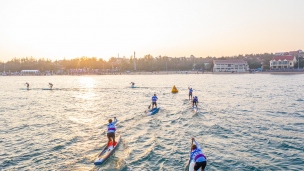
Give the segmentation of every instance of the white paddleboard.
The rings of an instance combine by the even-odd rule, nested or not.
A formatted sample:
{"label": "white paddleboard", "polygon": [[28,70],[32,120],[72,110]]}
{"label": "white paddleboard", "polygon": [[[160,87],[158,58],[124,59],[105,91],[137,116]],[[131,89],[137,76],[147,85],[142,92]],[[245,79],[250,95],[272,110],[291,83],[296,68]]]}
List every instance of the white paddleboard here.
{"label": "white paddleboard", "polygon": [[[194,171],[195,162],[193,161],[191,161],[189,165],[189,171]],[[201,171],[201,169],[198,169],[198,171]]]}
{"label": "white paddleboard", "polygon": [[193,109],[193,111],[195,114],[199,111],[197,107],[194,106]]}

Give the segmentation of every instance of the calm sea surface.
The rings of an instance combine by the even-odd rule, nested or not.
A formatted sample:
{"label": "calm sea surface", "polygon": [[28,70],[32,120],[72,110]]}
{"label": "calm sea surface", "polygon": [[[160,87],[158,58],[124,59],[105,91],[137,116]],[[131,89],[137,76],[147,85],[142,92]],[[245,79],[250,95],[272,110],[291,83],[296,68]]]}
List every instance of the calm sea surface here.
{"label": "calm sea surface", "polygon": [[[237,74],[219,75],[128,75],[94,76],[46,76],[0,77],[1,84],[0,95],[0,170],[108,170],[135,171],[139,170],[156,171],[183,171],[188,160],[191,137],[195,137],[202,147],[208,159],[207,170],[255,171],[260,170],[304,170],[304,75]],[[107,120],[115,116],[119,119],[117,128],[122,137],[122,142],[119,147],[103,166],[94,166],[94,161],[106,143],[106,128]],[[150,99],[154,92],[159,96],[158,104],[162,109],[155,115],[146,117],[144,112],[150,104]],[[199,99],[199,112],[194,114],[188,101],[188,86],[193,87],[194,93]],[[171,95],[171,89],[174,84],[179,89],[179,93]],[[44,90],[50,81],[54,84],[54,90]],[[130,81],[134,81],[139,88],[130,88]],[[29,82],[31,90],[25,90],[24,82]]]}

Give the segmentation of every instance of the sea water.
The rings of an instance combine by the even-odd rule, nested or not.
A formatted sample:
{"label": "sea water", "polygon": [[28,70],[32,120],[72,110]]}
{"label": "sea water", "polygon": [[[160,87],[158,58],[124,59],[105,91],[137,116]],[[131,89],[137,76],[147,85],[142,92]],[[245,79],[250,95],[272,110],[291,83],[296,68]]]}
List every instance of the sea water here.
{"label": "sea water", "polygon": [[[241,171],[272,170],[304,170],[304,75],[239,74],[194,74],[192,75],[124,75],[80,76],[12,76],[0,77],[1,84],[0,97],[0,170],[105,170],[109,171],[122,170],[146,170],[150,171],[167,170],[183,170],[188,162],[191,140],[193,136],[201,146],[207,158],[207,170],[237,170]],[[107,142],[106,131],[106,125],[109,119],[116,116],[118,120],[117,133],[122,135],[122,141],[118,148],[103,166],[94,166],[94,162],[100,152]],[[158,113],[152,116],[145,115],[154,93],[158,96],[158,106],[162,108]],[[193,88],[193,95],[198,96],[199,101],[198,106],[199,112],[194,115],[191,104],[188,100],[188,86]],[[48,87],[49,81],[54,84],[53,90],[42,90]],[[170,93],[173,85],[180,91],[175,94]],[[31,90],[25,90],[24,82],[29,82]],[[130,81],[135,82],[136,88],[130,88]]]}

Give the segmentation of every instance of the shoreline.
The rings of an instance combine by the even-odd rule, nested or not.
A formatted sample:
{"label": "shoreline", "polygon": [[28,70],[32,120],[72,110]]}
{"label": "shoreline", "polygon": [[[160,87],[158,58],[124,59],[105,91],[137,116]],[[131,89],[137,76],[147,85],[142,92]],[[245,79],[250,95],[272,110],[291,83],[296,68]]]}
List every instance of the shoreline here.
{"label": "shoreline", "polygon": [[243,72],[234,73],[228,72],[205,72],[187,71],[161,71],[157,72],[132,72],[128,73],[122,72],[114,72],[102,73],[94,74],[90,73],[70,74],[44,74],[34,75],[29,74],[19,75],[9,75],[11,74],[4,75],[0,75],[1,76],[77,76],[96,75],[202,75],[206,74],[225,75],[233,75],[252,74],[264,74],[283,75],[303,74],[304,74],[304,72],[253,72],[255,73]]}

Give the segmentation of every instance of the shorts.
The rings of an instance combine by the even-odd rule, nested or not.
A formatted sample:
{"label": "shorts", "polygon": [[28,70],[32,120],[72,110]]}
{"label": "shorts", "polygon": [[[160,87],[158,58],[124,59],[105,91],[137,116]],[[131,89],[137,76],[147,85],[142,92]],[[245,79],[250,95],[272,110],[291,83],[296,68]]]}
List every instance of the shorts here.
{"label": "shorts", "polygon": [[192,91],[191,93],[190,91],[189,96],[191,95],[192,97]]}
{"label": "shorts", "polygon": [[207,162],[205,161],[201,162],[196,162],[194,168],[194,170],[198,170],[200,168],[205,169]]}
{"label": "shorts", "polygon": [[152,102],[152,106],[155,105],[156,106],[157,105],[156,102]]}
{"label": "shorts", "polygon": [[113,132],[109,132],[111,133],[107,133],[107,137],[110,138],[115,138],[115,133]]}

